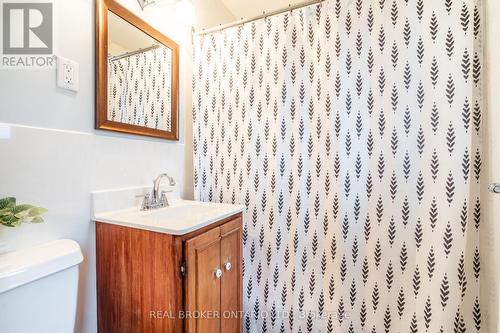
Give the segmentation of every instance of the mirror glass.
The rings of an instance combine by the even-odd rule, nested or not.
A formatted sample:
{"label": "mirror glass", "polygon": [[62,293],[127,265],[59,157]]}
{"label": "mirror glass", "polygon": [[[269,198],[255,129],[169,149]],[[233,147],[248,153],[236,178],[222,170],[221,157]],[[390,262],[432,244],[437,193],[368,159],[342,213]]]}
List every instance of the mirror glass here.
{"label": "mirror glass", "polygon": [[107,119],[110,121],[170,132],[172,128],[172,50],[114,13],[108,10],[108,50]]}

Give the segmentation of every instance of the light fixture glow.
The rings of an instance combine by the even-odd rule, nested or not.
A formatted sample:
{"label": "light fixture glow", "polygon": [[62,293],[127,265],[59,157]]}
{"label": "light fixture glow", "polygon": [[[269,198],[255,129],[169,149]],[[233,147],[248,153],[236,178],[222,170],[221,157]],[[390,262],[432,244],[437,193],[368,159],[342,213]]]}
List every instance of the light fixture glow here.
{"label": "light fixture glow", "polygon": [[180,22],[188,26],[191,26],[195,24],[197,20],[196,13],[194,6],[190,0],[138,0],[139,3],[142,9],[150,5],[156,4],[158,5],[163,4],[167,4],[172,5],[170,4],[176,3],[176,14]]}
{"label": "light fixture glow", "polygon": [[139,5],[140,5],[142,10],[144,10],[145,7],[156,3],[156,1],[154,0],[138,0]]}
{"label": "light fixture glow", "polygon": [[187,0],[181,0],[177,2],[176,7],[176,12],[179,18],[184,24],[189,25],[193,25],[195,24],[197,19],[195,9],[191,1]]}

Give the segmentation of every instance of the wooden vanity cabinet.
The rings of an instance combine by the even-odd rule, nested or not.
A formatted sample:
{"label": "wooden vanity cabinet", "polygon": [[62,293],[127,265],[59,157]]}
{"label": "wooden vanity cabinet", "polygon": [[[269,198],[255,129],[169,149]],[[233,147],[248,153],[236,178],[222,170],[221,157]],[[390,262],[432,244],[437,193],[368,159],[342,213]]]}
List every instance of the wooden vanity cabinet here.
{"label": "wooden vanity cabinet", "polygon": [[[205,332],[212,332],[235,333],[241,332],[242,286],[241,266],[242,256],[241,229],[241,219],[236,219],[191,239],[187,240],[184,248],[186,261],[185,298],[187,314],[195,314],[186,320],[186,333]],[[199,314],[207,313],[207,318],[199,318]]]}
{"label": "wooden vanity cabinet", "polygon": [[186,235],[176,236],[104,223],[96,222],[97,293],[98,317],[98,332],[103,333],[157,333],[183,332],[194,333],[240,333],[242,329],[241,313],[242,309],[242,216],[238,214]]}

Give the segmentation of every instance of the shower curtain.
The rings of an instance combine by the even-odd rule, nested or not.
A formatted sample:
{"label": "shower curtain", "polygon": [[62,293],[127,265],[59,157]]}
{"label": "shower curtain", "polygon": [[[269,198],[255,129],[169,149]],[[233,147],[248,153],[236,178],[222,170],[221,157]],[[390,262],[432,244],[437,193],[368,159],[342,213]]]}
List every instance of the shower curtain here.
{"label": "shower curtain", "polygon": [[170,73],[172,52],[163,46],[159,48],[120,59],[108,61],[108,120],[167,131],[171,131],[171,77]]}
{"label": "shower curtain", "polygon": [[479,232],[481,215],[479,192],[481,165],[481,65],[481,3],[473,0],[359,0],[347,1],[333,0],[196,38],[193,87],[194,147],[194,180],[196,197],[201,200],[244,204],[244,306],[243,325],[246,332],[479,332],[481,325],[479,290],[480,266]]}

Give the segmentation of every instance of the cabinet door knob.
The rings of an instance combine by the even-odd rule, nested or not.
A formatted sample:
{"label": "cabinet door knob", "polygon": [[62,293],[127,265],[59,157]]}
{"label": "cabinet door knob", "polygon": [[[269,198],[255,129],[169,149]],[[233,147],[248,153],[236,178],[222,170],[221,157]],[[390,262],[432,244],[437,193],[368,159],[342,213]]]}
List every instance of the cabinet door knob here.
{"label": "cabinet door knob", "polygon": [[214,273],[215,278],[219,279],[221,278],[223,273],[221,269],[217,269]]}
{"label": "cabinet door knob", "polygon": [[490,192],[496,194],[500,194],[500,184],[498,183],[493,183],[491,184],[490,184],[489,188],[488,188]]}
{"label": "cabinet door knob", "polygon": [[226,262],[228,263],[225,263],[224,267],[226,271],[230,271],[232,267],[232,264],[230,262]]}

